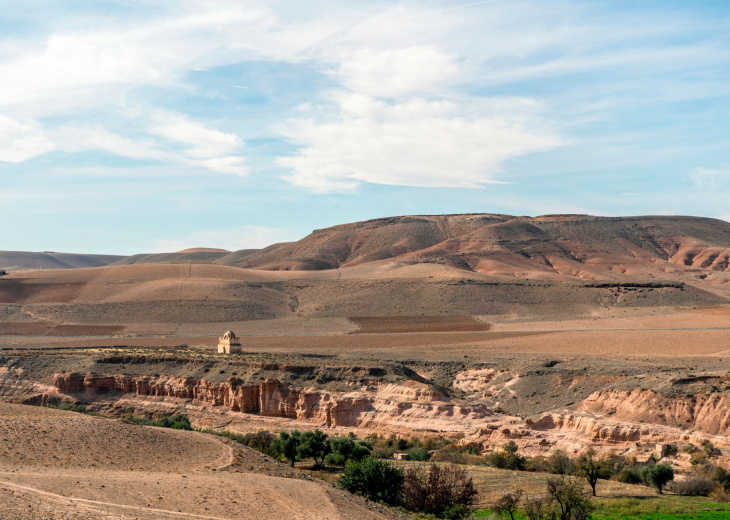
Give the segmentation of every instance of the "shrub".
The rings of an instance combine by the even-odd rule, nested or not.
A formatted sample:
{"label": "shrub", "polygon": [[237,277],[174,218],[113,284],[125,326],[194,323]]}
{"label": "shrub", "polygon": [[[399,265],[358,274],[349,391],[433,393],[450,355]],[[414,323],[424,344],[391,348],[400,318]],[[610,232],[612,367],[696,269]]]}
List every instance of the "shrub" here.
{"label": "shrub", "polygon": [[716,488],[708,495],[710,499],[716,502],[722,503],[726,503],[730,502],[730,494],[725,490],[718,488]]}
{"label": "shrub", "polygon": [[339,480],[340,486],[347,491],[364,496],[371,500],[383,502],[392,506],[399,505],[401,501],[401,492],[403,488],[404,478],[403,471],[390,463],[366,457],[360,461],[348,461],[345,465],[344,473]]}
{"label": "shrub", "polygon": [[406,452],[408,454],[409,460],[418,461],[427,461],[429,457],[428,451],[423,448],[419,447],[415,447],[410,449]]}
{"label": "shrub", "polygon": [[671,466],[664,464],[658,464],[650,466],[645,466],[640,473],[645,483],[656,488],[660,494],[663,494],[663,486],[674,479],[674,471]]}
{"label": "shrub", "polygon": [[504,469],[517,470],[521,471],[525,469],[526,459],[517,453],[518,448],[514,441],[510,441],[504,445],[501,452],[493,452],[486,455],[486,464],[497,468]]}
{"label": "shrub", "polygon": [[623,483],[632,484],[643,484],[643,479],[641,476],[639,467],[634,466],[624,466],[616,476],[616,480]]}
{"label": "shrub", "polygon": [[549,461],[545,457],[540,456],[532,458],[527,458],[525,465],[525,471],[532,472],[539,472],[546,473],[550,472],[551,467]]}
{"label": "shrub", "polygon": [[704,452],[697,452],[693,453],[690,457],[690,462],[693,466],[702,465],[706,464],[708,461],[708,457],[707,453],[703,451]]}
{"label": "shrub", "polygon": [[686,496],[708,496],[718,485],[710,478],[703,476],[693,476],[680,481],[672,481],[668,487],[673,493]]}
{"label": "shrub", "polygon": [[553,474],[568,475],[572,473],[574,468],[574,463],[563,450],[557,450],[547,459],[548,467],[548,471]]}
{"label": "shrub", "polygon": [[526,520],[541,520],[551,518],[555,518],[555,515],[551,512],[550,502],[545,498],[538,497],[529,499],[525,502],[524,511]]}
{"label": "shrub", "polygon": [[672,443],[667,445],[666,453],[668,456],[675,455],[678,453],[678,447],[676,444]]}
{"label": "shrub", "polygon": [[443,518],[447,514],[452,515],[445,518],[466,518],[470,512],[470,507],[477,493],[473,485],[472,478],[468,476],[465,470],[454,466],[440,466],[433,463],[427,470],[411,468],[406,472],[403,488],[404,506],[412,511],[435,515]]}
{"label": "shrub", "polygon": [[723,468],[719,466],[715,468],[713,475],[713,480],[718,483],[722,487],[724,491],[730,490],[730,473]]}

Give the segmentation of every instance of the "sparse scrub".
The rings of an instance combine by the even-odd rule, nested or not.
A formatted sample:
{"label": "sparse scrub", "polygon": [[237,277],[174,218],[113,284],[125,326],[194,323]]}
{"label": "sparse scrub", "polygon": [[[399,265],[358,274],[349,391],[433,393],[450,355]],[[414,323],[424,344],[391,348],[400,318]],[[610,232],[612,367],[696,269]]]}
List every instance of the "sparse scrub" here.
{"label": "sparse scrub", "polygon": [[717,487],[717,483],[705,476],[697,475],[678,481],[673,481],[667,486],[670,491],[678,495],[689,496],[707,496]]}
{"label": "sparse scrub", "polygon": [[434,515],[441,518],[458,519],[466,518],[470,515],[472,503],[477,493],[474,487],[472,479],[464,469],[453,466],[440,466],[436,464],[431,464],[428,469],[410,467],[406,473],[403,488],[404,505],[408,510]]}

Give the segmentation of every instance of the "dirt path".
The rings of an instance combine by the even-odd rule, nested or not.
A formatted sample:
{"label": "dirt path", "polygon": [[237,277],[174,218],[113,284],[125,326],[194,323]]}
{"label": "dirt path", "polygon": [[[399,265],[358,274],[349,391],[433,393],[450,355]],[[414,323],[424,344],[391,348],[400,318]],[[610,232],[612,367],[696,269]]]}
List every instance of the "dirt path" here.
{"label": "dirt path", "polygon": [[142,511],[146,513],[162,514],[177,517],[193,518],[209,520],[229,520],[229,518],[206,516],[189,513],[179,512],[161,509],[142,507],[102,501],[70,497],[49,492],[39,489],[9,482],[4,480],[0,480],[0,486],[11,489],[17,489],[29,492],[64,503],[72,504],[75,503],[82,504],[106,506],[131,510]]}

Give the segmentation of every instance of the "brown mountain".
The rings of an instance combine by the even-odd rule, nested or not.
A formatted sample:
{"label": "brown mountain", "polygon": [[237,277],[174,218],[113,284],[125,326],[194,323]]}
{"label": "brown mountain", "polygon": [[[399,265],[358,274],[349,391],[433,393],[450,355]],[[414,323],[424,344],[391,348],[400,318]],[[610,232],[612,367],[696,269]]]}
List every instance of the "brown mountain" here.
{"label": "brown mountain", "polygon": [[615,218],[580,215],[555,215],[528,217],[488,214],[392,217],[336,226],[316,231],[299,242],[276,244],[236,259],[230,255],[219,258],[216,263],[266,270],[318,270],[350,267],[370,263],[397,262],[403,264],[436,263],[485,274],[535,278],[577,277],[587,279],[621,279],[625,277],[672,278],[675,272],[695,273],[703,279],[714,275],[720,282],[728,280],[719,273],[729,273],[730,243],[730,223],[714,219],[674,216],[621,217]]}

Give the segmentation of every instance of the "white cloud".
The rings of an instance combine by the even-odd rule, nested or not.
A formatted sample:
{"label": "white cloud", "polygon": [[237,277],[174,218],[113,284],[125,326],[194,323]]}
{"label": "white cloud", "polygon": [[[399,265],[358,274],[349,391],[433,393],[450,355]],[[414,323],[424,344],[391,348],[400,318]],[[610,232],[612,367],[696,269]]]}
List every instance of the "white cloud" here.
{"label": "white cloud", "polygon": [[[285,178],[296,185],[318,192],[351,190],[362,182],[423,187],[474,187],[495,182],[501,166],[507,159],[533,152],[550,149],[561,144],[561,140],[543,127],[538,117],[531,116],[532,108],[529,100],[503,100],[493,103],[467,98],[459,100],[434,100],[417,99],[390,103],[360,95],[337,94],[339,113],[330,120],[300,119],[292,120],[279,131],[302,148],[298,155],[278,159],[279,164],[291,169],[292,173]],[[497,110],[498,105],[511,105],[510,110]]]}
{"label": "white cloud", "polygon": [[147,131],[175,142],[192,146],[184,151],[189,156],[199,158],[209,158],[223,155],[233,152],[242,147],[243,143],[237,135],[223,132],[214,129],[210,129],[199,123],[178,114],[166,113],[157,113],[152,119],[153,123]]}
{"label": "white cloud", "polygon": [[396,97],[415,92],[422,92],[430,90],[445,83],[457,74],[456,56],[445,52],[434,46],[412,46],[400,49],[377,50],[369,47],[357,50],[343,58],[339,68],[339,73],[350,90],[360,93],[373,96]]}
{"label": "white cloud", "polygon": [[153,253],[175,252],[190,248],[204,247],[226,249],[232,251],[244,249],[260,249],[276,243],[295,239],[289,230],[279,228],[251,225],[247,225],[229,229],[217,229],[197,231],[178,239],[162,239],[154,241]]}
{"label": "white cloud", "polygon": [[34,121],[19,121],[0,115],[0,161],[5,162],[20,163],[53,150],[55,145],[46,137],[40,125]]}
{"label": "white cloud", "polygon": [[727,185],[730,178],[730,172],[700,167],[694,170],[690,175],[690,177],[696,187],[703,189],[709,189],[713,190],[721,188],[723,185]]}
{"label": "white cloud", "polygon": [[[244,145],[238,136],[210,129],[179,114],[165,113],[164,116],[156,115],[155,122],[149,129],[150,135],[134,139],[112,132],[101,126],[65,126],[46,133],[55,143],[56,149],[69,153],[74,153],[90,150],[101,150],[122,157],[151,160],[169,163],[176,163],[197,166],[224,174],[246,175],[248,171],[244,158],[227,154]],[[174,145],[181,144],[194,146],[179,150]],[[154,136],[164,137],[167,142],[156,140]]]}

